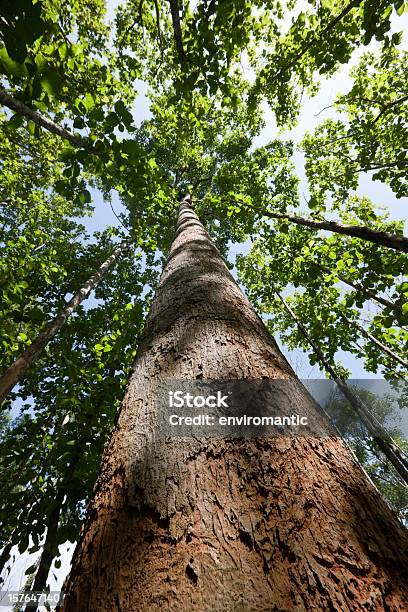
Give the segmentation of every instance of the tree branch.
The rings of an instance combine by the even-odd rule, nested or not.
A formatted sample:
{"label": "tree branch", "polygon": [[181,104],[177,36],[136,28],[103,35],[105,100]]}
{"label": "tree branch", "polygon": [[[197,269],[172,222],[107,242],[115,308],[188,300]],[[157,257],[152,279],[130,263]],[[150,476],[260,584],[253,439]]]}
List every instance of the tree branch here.
{"label": "tree branch", "polygon": [[360,285],[338,273],[338,272],[320,264],[316,262],[310,262],[324,272],[330,274],[334,273],[343,283],[349,286],[362,295],[368,299],[375,301],[389,309],[399,316],[403,314],[402,307],[387,299],[380,296],[375,292]]}
{"label": "tree branch", "polygon": [[121,242],[106,260],[92,273],[91,277],[84,282],[80,288],[68,302],[66,302],[64,307],[45,327],[37,336],[29,346],[22,352],[3,374],[0,379],[0,406],[4,401],[8,394],[23,376],[27,370],[38,358],[43,350],[82,302],[98,284],[111,267],[131,246],[131,240],[128,238]]}
{"label": "tree branch", "polygon": [[56,124],[52,121],[35,110],[31,109],[22,102],[14,98],[1,89],[0,90],[0,102],[4,105],[18,114],[24,116],[39,126],[44,128],[49,131],[56,134],[72,143],[76,147],[91,150],[91,147],[88,142],[80,137],[73,134],[68,130]]}
{"label": "tree branch", "polygon": [[173,27],[174,37],[177,51],[180,63],[182,68],[184,68],[185,62],[185,56],[182,41],[182,37],[180,20],[179,11],[178,0],[169,0],[170,7]]}
{"label": "tree branch", "polygon": [[163,62],[163,44],[161,35],[160,18],[160,13],[159,9],[158,0],[154,0],[155,9],[156,15],[157,29],[159,46],[162,60]]}
{"label": "tree branch", "polygon": [[331,31],[351,10],[355,8],[361,4],[363,0],[352,0],[343,10],[340,14],[330,21],[328,25],[323,28],[320,32],[315,33],[311,39],[299,53],[295,56],[293,60],[283,67],[276,73],[272,82],[279,78],[283,73],[292,68],[315,44],[318,37]]}
{"label": "tree branch", "polygon": [[310,227],[319,230],[325,230],[340,234],[347,235],[351,237],[355,237],[377,244],[403,252],[408,253],[408,237],[402,235],[372,229],[364,226],[344,224],[334,221],[317,221],[288,214],[278,213],[260,210],[259,212],[268,217],[285,220],[298,225]]}
{"label": "tree branch", "polygon": [[396,361],[408,369],[408,362],[398,355],[391,350],[391,349],[381,342],[375,337],[356,321],[350,320],[347,316],[340,312],[340,316],[348,325],[353,326],[361,332],[363,336],[372,342],[382,351],[395,361]]}

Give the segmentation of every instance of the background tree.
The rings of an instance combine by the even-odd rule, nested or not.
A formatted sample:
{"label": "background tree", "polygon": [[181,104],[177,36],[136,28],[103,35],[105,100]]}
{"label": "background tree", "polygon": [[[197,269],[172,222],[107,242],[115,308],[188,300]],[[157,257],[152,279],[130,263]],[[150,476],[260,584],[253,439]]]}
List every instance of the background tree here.
{"label": "background tree", "polygon": [[[397,514],[402,522],[406,525],[407,521],[407,490],[377,447],[373,443],[362,424],[343,397],[335,390],[329,400],[325,405],[325,409],[350,445],[365,469],[392,508]],[[398,422],[398,409],[392,396],[382,396],[360,387],[354,387],[353,390],[366,404],[370,406],[374,415],[383,424],[392,419]],[[407,444],[403,435],[396,425],[392,432],[393,438],[407,451]]]}

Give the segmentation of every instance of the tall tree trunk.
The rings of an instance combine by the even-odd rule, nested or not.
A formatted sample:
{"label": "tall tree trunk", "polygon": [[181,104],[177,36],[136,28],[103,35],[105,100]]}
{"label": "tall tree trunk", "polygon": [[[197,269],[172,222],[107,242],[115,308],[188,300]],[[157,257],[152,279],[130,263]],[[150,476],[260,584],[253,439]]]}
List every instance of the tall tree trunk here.
{"label": "tall tree trunk", "polygon": [[270,218],[285,220],[298,225],[309,227],[318,230],[325,230],[336,233],[354,237],[400,251],[404,252],[408,252],[408,238],[401,234],[393,234],[385,231],[375,230],[365,226],[342,224],[336,221],[318,221],[289,214],[278,213],[259,210],[263,215]]}
{"label": "tall tree trunk", "polygon": [[32,343],[15,361],[5,372],[0,379],[0,406],[4,401],[8,394],[14,387],[22,377],[26,371],[35,361],[39,356],[44,348],[64,324],[66,321],[99,282],[115,262],[129,247],[129,239],[124,240],[81,287],[60,313],[54,319],[49,322],[45,328]]}
{"label": "tall tree trunk", "polygon": [[[186,200],[181,203],[176,235],[152,307],[115,429],[104,452],[101,469],[66,586],[65,612],[84,610],[138,612],[165,610],[212,611],[329,610],[402,610],[408,607],[408,570],[407,535],[340,439],[333,434],[325,437],[189,438],[155,438],[157,387],[166,380],[223,379],[296,379],[295,375],[227,269],[212,241]],[[320,409],[300,383],[296,404],[324,422]]]}
{"label": "tall tree trunk", "polygon": [[49,131],[56,134],[72,143],[76,147],[91,150],[92,146],[84,139],[71,133],[69,130],[58,125],[37,111],[32,109],[19,100],[10,96],[7,92],[0,88],[0,102],[11,110],[20,115],[24,116],[39,126],[44,128]]}

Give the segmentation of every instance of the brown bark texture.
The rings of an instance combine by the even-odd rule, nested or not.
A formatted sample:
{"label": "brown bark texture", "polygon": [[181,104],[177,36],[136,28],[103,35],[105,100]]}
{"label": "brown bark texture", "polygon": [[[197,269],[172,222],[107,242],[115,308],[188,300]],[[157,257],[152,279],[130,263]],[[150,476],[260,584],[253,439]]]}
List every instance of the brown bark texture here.
{"label": "brown bark texture", "polygon": [[[408,606],[407,574],[408,568],[407,535],[343,443],[325,422],[327,437],[187,438],[155,438],[157,388],[162,380],[221,379],[295,379],[295,375],[261,321],[233,279],[210,238],[186,200],[181,205],[176,235],[154,300],[116,426],[105,449],[100,472],[66,585],[65,612],[90,611],[152,612],[157,610],[210,612],[292,610],[407,610]],[[323,418],[317,405],[300,383],[297,394],[287,397],[292,409],[300,404],[304,412]]]}

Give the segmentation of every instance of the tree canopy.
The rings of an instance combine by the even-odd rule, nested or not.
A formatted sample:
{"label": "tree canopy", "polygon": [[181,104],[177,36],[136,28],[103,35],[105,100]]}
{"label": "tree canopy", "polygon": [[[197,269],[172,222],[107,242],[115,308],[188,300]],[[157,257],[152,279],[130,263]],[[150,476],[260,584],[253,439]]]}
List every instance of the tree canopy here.
{"label": "tree canopy", "polygon": [[[312,365],[320,360],[278,298],[283,294],[328,364],[346,379],[350,373],[341,361],[339,350],[361,359],[367,372],[394,381],[406,377],[408,346],[408,249],[403,226],[380,196],[376,201],[359,191],[359,177],[367,175],[400,202],[407,194],[408,97],[406,87],[408,57],[399,28],[407,5],[401,0],[330,0],[303,2],[272,0],[123,0],[108,24],[104,0],[18,0],[0,3],[0,245],[0,313],[1,373],[5,372],[124,238],[132,245],[102,277],[92,298],[78,306],[3,402],[0,425],[0,454],[3,494],[0,509],[2,560],[4,566],[14,545],[20,553],[40,551],[58,499],[58,531],[51,548],[53,559],[61,542],[76,540],[104,443],[113,425],[163,261],[172,240],[179,198],[190,192],[195,209],[232,269],[235,263],[231,253],[238,250],[237,274],[253,304],[287,348],[305,350]],[[297,143],[286,136],[302,116],[303,101],[316,95],[347,64],[352,86],[339,92],[332,105],[333,117],[322,120]],[[406,521],[406,493],[394,470],[366,439],[358,448],[359,459],[370,469],[400,517]],[[89,235],[86,221],[109,210],[114,197],[122,204],[114,225]],[[267,144],[255,144],[267,127],[268,111],[273,113],[276,128]],[[386,408],[367,394],[364,398],[385,423]],[[357,448],[361,430],[354,420],[346,433]],[[306,182],[307,197],[301,195],[300,182]]]}

